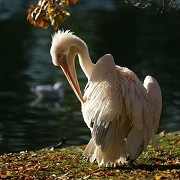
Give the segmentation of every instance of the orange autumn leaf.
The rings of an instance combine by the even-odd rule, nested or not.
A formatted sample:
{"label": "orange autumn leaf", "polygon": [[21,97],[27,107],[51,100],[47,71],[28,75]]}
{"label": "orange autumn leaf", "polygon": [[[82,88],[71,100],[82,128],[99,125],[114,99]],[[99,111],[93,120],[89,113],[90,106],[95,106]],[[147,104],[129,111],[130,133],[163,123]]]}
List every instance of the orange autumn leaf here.
{"label": "orange autumn leaf", "polygon": [[0,178],[5,179],[8,177],[6,174],[2,174],[1,173]]}
{"label": "orange autumn leaf", "polygon": [[106,175],[109,176],[115,176],[117,175],[113,172],[107,172]]}
{"label": "orange autumn leaf", "polygon": [[155,180],[161,180],[167,178],[169,176],[166,176],[166,175],[162,173],[163,174],[157,175],[155,176]]}
{"label": "orange autumn leaf", "polygon": [[79,0],[71,0],[71,3],[76,4],[78,1]]}
{"label": "orange autumn leaf", "polygon": [[56,161],[58,159],[56,157],[53,157],[49,158],[49,161]]}

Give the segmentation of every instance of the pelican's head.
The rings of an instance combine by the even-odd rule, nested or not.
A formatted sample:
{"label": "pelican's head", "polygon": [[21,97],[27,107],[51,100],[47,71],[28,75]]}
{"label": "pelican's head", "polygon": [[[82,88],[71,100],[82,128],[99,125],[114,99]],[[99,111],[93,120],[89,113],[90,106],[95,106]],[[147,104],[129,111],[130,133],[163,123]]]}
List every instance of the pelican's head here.
{"label": "pelican's head", "polygon": [[52,43],[51,47],[50,52],[52,59],[53,64],[56,66],[60,66],[63,70],[71,86],[81,103],[84,102],[81,91],[80,90],[79,85],[76,74],[74,62],[75,56],[78,52],[79,51],[77,47],[78,42],[82,41],[77,36],[73,35],[73,33],[68,30],[64,31],[59,31],[52,36]]}

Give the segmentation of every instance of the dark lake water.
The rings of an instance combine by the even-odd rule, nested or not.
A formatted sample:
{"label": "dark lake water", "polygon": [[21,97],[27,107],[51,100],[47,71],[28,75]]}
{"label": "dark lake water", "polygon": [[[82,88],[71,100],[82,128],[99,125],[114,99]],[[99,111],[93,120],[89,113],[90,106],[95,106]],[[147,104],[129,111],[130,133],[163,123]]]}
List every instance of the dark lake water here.
{"label": "dark lake water", "polygon": [[[0,153],[7,152],[15,152],[23,150],[29,150],[40,149],[58,143],[62,137],[66,137],[65,146],[82,144],[87,143],[90,138],[90,133],[84,122],[82,117],[80,104],[70,87],[60,68],[53,66],[49,51],[51,44],[51,36],[55,31],[52,29],[44,30],[30,25],[26,20],[26,13],[30,4],[24,2],[18,1],[13,6],[2,6],[2,1],[0,1],[1,5],[0,10],[0,50],[1,54],[0,59]],[[89,48],[91,59],[95,62],[103,55],[110,52],[114,57],[116,64],[127,67],[133,70],[142,81],[148,74],[154,76],[158,81],[161,87],[163,96],[163,108],[158,132],[163,131],[175,131],[180,130],[180,82],[179,78],[180,66],[180,15],[176,12],[166,12],[162,14],[158,14],[150,9],[139,9],[117,3],[119,1],[101,1],[96,4],[89,1],[80,2],[70,9],[71,15],[69,19],[64,22],[60,28],[71,29],[86,42]],[[53,84],[58,80],[63,81],[65,88],[65,93],[64,102],[58,106],[53,103],[49,104],[41,103],[32,106],[37,97],[30,90],[30,88],[40,84]],[[77,66],[79,79],[82,90],[87,81],[81,69]]]}

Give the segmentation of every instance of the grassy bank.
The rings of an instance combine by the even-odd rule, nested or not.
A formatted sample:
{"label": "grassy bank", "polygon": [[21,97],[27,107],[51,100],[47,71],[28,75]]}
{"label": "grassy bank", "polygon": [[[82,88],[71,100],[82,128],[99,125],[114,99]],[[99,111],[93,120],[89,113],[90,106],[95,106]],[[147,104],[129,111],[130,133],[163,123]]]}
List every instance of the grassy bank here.
{"label": "grassy bank", "polygon": [[144,179],[153,179],[157,180],[164,179],[180,179],[180,132],[176,133],[168,133],[166,134],[162,133],[157,136],[159,145],[159,150],[154,151],[153,147],[148,145],[148,150],[141,155],[134,163],[133,165],[120,166],[115,168],[109,167],[98,167],[96,163],[92,164],[88,162],[82,157],[82,153],[85,146],[70,147],[66,148],[58,149],[46,149],[38,151],[32,151],[28,152],[24,151],[19,153],[13,153],[5,154],[0,156],[0,179],[28,179],[26,180],[35,179],[78,179]]}

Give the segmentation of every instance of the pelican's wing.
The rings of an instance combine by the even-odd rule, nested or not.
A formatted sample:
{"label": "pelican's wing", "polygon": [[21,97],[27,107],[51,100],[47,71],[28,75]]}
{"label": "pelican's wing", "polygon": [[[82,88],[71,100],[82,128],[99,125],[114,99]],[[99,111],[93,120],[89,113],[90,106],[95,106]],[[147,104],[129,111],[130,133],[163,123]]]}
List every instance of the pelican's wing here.
{"label": "pelican's wing", "polygon": [[[131,116],[133,121],[133,126],[129,133],[127,137],[127,148],[129,155],[129,159],[132,160],[136,159],[141,153],[144,149],[145,151],[150,140],[152,140],[154,147],[157,148],[157,144],[155,136],[155,134],[157,130],[160,118],[162,103],[161,91],[159,85],[156,80],[152,77],[151,76],[147,76],[144,81],[143,86],[144,84],[144,90],[141,87],[141,93],[145,90],[146,92],[144,96],[144,100],[142,95],[139,94],[139,95],[135,97],[140,99],[136,101],[142,104],[142,116],[139,120],[141,121],[138,121],[142,124],[142,128],[138,125],[136,120],[136,116]],[[134,108],[130,111],[134,112],[134,114],[139,111],[132,110],[134,109]],[[133,107],[136,103],[132,103]],[[140,84],[139,86],[136,87],[140,87]]]}
{"label": "pelican's wing", "polygon": [[148,98],[149,108],[147,112],[150,119],[149,118],[149,122],[146,121],[147,124],[148,122],[148,126],[149,128],[150,134],[154,147],[157,148],[157,142],[156,144],[155,134],[157,130],[159,123],[162,107],[162,96],[160,87],[157,81],[151,76],[146,76],[146,77],[143,84],[146,89],[148,94]]}
{"label": "pelican's wing", "polygon": [[84,93],[84,99],[86,99],[86,101],[83,105],[82,110],[85,121],[88,126],[91,130],[93,134],[101,133],[103,133],[95,138],[97,142],[101,141],[102,137],[104,137],[104,135],[103,135],[108,128],[110,123],[115,117],[117,113],[121,114],[122,108],[121,103],[122,105],[122,100],[117,91],[116,85],[118,86],[116,83],[117,76],[116,69],[113,58],[111,55],[105,55],[98,61],[94,70],[90,78]]}
{"label": "pelican's wing", "polygon": [[[96,156],[92,157],[92,161],[96,158],[99,164],[106,162],[123,162],[127,156],[127,152],[125,139],[131,129],[132,125],[141,132],[143,128],[143,117],[142,117],[144,105],[144,99],[146,99],[147,94],[145,89],[142,84],[137,78],[135,74],[127,68],[123,68],[115,65],[112,55],[104,55],[98,62],[89,80],[88,86],[85,91],[84,97],[86,101],[82,106],[82,110],[84,119],[86,123],[91,130],[92,135],[92,139],[89,143],[97,145],[97,148],[95,149],[89,145],[88,147],[94,151],[88,156]],[[90,152],[87,150],[88,154]],[[87,155],[85,150],[86,157]]]}

